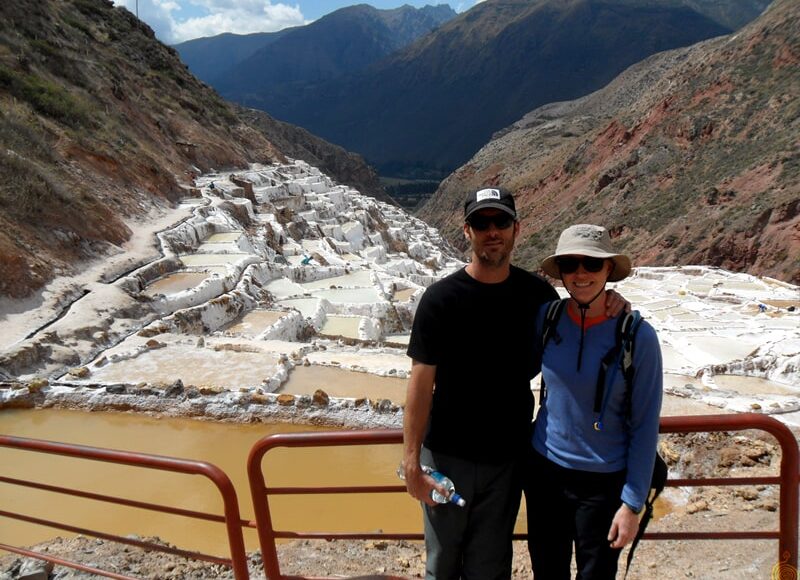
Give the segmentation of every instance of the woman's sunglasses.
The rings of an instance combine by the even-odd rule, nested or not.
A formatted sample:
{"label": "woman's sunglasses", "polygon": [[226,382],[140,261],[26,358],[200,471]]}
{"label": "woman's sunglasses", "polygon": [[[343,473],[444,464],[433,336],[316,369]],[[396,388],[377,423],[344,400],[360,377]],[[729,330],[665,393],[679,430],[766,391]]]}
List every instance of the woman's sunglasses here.
{"label": "woman's sunglasses", "polygon": [[560,273],[565,274],[570,274],[576,272],[581,263],[585,271],[593,273],[600,272],[603,268],[605,263],[605,259],[601,258],[585,256],[576,257],[570,256],[564,256],[555,258],[555,262],[559,269]]}
{"label": "woman's sunglasses", "polygon": [[475,215],[469,218],[467,222],[471,228],[477,231],[487,231],[492,223],[498,229],[502,230],[506,229],[512,225],[515,219],[506,213],[501,213],[494,215]]}

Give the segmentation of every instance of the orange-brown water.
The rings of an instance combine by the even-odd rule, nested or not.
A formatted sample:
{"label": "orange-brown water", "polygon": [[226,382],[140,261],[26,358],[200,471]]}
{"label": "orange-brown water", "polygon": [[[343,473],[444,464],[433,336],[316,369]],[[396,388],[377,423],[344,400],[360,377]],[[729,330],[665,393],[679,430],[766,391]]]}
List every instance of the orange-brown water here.
{"label": "orange-brown water", "polygon": [[[311,426],[217,423],[187,419],[158,419],[141,415],[50,410],[0,410],[0,433],[4,434],[207,461],[220,467],[232,480],[237,492],[242,518],[253,519],[246,469],[247,455],[254,442],[271,433],[322,430]],[[214,485],[201,476],[189,476],[16,450],[0,447],[0,473],[6,476],[170,506],[221,514],[222,504]],[[0,509],[65,522],[73,525],[121,535],[157,536],[178,546],[219,555],[229,554],[224,525],[107,504],[0,483]],[[418,506],[408,495],[399,494],[280,496],[270,501],[275,529],[299,531],[373,531],[419,532],[422,528]],[[376,446],[337,448],[280,449],[268,452],[262,466],[268,486],[398,484],[395,473],[401,454],[400,445]],[[70,533],[0,517],[0,542],[20,547]],[[247,529],[245,536],[248,551],[258,549],[256,535]]]}
{"label": "orange-brown water", "polygon": [[404,404],[408,378],[386,377],[368,373],[362,373],[350,371],[344,369],[319,365],[297,366],[290,372],[288,381],[281,388],[278,392],[296,394],[312,394],[318,389],[323,389],[329,396],[358,398],[367,397],[374,400],[379,399],[388,399],[397,404]]}

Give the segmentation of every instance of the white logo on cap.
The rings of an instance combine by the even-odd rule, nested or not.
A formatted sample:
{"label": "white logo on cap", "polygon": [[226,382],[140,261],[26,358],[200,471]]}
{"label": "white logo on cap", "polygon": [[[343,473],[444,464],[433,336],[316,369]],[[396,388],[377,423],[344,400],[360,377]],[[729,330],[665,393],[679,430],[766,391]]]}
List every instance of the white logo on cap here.
{"label": "white logo on cap", "polygon": [[480,202],[486,200],[495,199],[500,200],[500,191],[497,189],[484,189],[476,192],[476,202]]}

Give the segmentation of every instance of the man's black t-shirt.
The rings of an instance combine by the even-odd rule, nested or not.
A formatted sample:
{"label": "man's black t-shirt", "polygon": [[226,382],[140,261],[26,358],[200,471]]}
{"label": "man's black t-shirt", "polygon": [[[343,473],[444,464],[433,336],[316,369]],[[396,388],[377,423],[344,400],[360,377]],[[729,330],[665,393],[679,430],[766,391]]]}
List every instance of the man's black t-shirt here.
{"label": "man's black t-shirt", "polygon": [[417,361],[437,367],[431,415],[424,443],[429,449],[478,462],[494,463],[506,461],[530,444],[530,431],[534,402],[529,382],[540,370],[540,341],[536,339],[535,318],[540,304],[559,298],[552,286],[539,276],[513,266],[509,277],[501,283],[489,284],[476,281],[462,269],[431,285],[422,296],[416,312],[407,354]]}

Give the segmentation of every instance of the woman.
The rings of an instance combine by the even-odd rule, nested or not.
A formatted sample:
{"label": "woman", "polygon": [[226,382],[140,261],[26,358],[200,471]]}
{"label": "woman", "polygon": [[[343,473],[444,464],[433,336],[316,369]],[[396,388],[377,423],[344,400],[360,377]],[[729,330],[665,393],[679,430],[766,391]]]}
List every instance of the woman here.
{"label": "woman", "polygon": [[[655,329],[642,320],[633,340],[633,374],[628,387],[618,352],[618,318],[608,318],[604,312],[606,282],[623,280],[631,271],[630,258],[613,251],[608,231],[599,226],[583,224],[568,227],[560,236],[556,252],[544,260],[541,268],[551,277],[560,278],[570,296],[557,320],[548,325],[548,334],[542,354],[543,398],[534,428],[530,475],[526,492],[530,551],[535,578],[542,580],[569,579],[573,541],[579,580],[615,578],[620,550],[633,539],[638,528],[638,515],[647,499],[656,451],[662,393],[662,362]],[[545,327],[547,304],[540,310],[537,324],[541,333]]]}

